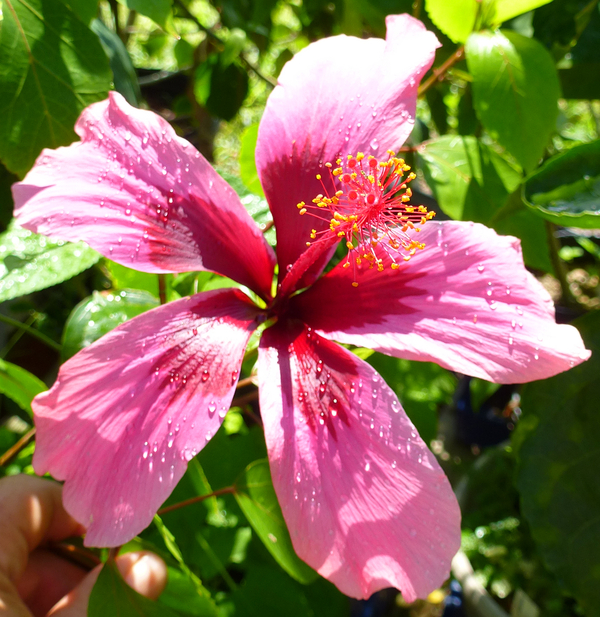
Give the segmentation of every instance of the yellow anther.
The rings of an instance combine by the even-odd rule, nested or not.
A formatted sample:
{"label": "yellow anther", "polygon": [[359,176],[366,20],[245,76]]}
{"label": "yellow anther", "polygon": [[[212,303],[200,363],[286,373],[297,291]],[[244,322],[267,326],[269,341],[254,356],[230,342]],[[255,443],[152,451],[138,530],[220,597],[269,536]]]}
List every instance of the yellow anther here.
{"label": "yellow anther", "polygon": [[332,164],[328,162],[326,164],[325,162],[325,167],[329,168],[329,170],[332,166]]}
{"label": "yellow anther", "polygon": [[318,208],[319,207],[322,208],[327,206],[327,203],[325,201],[321,201],[317,203]]}
{"label": "yellow anther", "polygon": [[339,198],[340,197],[343,195],[343,191],[342,190],[338,190],[337,192],[336,190],[335,196]]}
{"label": "yellow anther", "polygon": [[339,158],[336,160],[336,164],[339,165],[343,164],[342,163],[342,159],[340,158]]}
{"label": "yellow anther", "polygon": [[406,208],[406,212],[409,213],[414,213],[415,209],[413,206],[407,206]]}
{"label": "yellow anther", "polygon": [[399,265],[396,263],[392,263],[391,265],[391,269],[394,270],[395,270],[399,269]]}
{"label": "yellow anther", "polygon": [[306,206],[305,202],[302,201],[297,204],[297,208],[300,209],[304,208],[305,204]]}
{"label": "yellow anther", "polygon": [[408,256],[403,256],[403,260],[405,261],[409,261],[410,259],[410,255],[406,255]]}
{"label": "yellow anther", "polygon": [[413,172],[412,172],[408,175],[407,180],[408,181],[412,180],[416,178],[416,174]]}
{"label": "yellow anther", "polygon": [[362,261],[360,257],[357,257],[356,260],[355,259],[357,265],[361,265]]}
{"label": "yellow anther", "polygon": [[321,180],[321,178],[322,178],[320,174],[317,174],[316,177],[317,180]]}
{"label": "yellow anther", "polygon": [[364,153],[360,152],[358,152],[356,156],[356,160],[359,162],[363,160],[364,158]]}
{"label": "yellow anther", "polygon": [[391,150],[387,150],[387,152],[390,157],[394,157],[395,156],[395,152]]}
{"label": "yellow anther", "polygon": [[338,167],[333,170],[332,174],[337,177],[343,173],[343,171],[341,167]]}
{"label": "yellow anther", "polygon": [[334,227],[338,227],[340,226],[340,222],[334,219],[332,219],[330,223],[330,227],[333,229]]}
{"label": "yellow anther", "polygon": [[347,262],[343,264],[343,268],[348,268],[350,266],[350,262]]}
{"label": "yellow anther", "polygon": [[384,270],[384,268],[383,263],[379,262],[377,265],[378,272],[379,270],[380,272]]}
{"label": "yellow anther", "polygon": [[358,282],[354,281],[353,283],[352,281],[352,286],[354,287],[358,287]]}
{"label": "yellow anther", "polygon": [[[403,195],[401,198],[401,201],[404,203],[410,202],[411,196],[407,195]],[[414,209],[410,210],[413,211],[414,211]]]}
{"label": "yellow anther", "polygon": [[340,238],[345,236],[346,234],[345,232],[341,231],[337,233],[337,236],[340,237]]}
{"label": "yellow anther", "polygon": [[310,242],[306,242],[306,246],[309,247],[311,246],[311,243]]}
{"label": "yellow anther", "polygon": [[411,167],[409,165],[405,164],[402,165],[403,171],[410,171]]}
{"label": "yellow anther", "polygon": [[313,239],[316,239],[316,231],[317,230],[313,229],[312,228],[310,236],[312,240]]}
{"label": "yellow anther", "polygon": [[347,248],[351,250],[354,249],[354,246],[352,242],[348,241],[346,243]]}
{"label": "yellow anther", "polygon": [[299,212],[300,215],[302,215],[306,214],[307,210],[306,208],[302,208]]}
{"label": "yellow anther", "polygon": [[373,184],[375,183],[375,179],[373,175],[368,175],[367,178],[370,183]]}

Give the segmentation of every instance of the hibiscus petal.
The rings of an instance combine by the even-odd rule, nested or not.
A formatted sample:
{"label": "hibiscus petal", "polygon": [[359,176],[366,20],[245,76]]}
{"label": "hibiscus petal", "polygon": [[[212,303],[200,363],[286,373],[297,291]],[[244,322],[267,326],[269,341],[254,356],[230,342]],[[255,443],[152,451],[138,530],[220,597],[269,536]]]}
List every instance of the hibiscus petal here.
{"label": "hibiscus petal", "polygon": [[379,589],[391,586],[400,588],[406,601],[426,596],[448,577],[451,559],[460,546],[460,511],[447,478],[405,414],[393,392],[370,366],[349,352],[301,326],[280,324],[264,332],[259,353],[260,402],[274,486],[297,554],[347,595],[364,599]]}
{"label": "hibiscus petal", "polygon": [[75,128],[82,141],[65,148],[44,151],[24,180],[13,187],[16,218],[21,225],[33,231],[68,240],[84,240],[104,255],[127,266],[149,272],[181,272],[193,270],[211,270],[229,277],[266,296],[270,294],[274,261],[274,253],[232,189],[189,142],[177,136],[168,123],[154,113],[133,108],[117,93],[111,92],[108,100],[91,105],[82,114]]}
{"label": "hibiscus petal", "polygon": [[34,468],[38,474],[50,473],[58,479],[65,480],[64,503],[70,514],[88,528],[85,543],[92,546],[115,546],[125,543],[146,527],[186,470],[187,463],[217,431],[233,397],[246,344],[256,325],[257,310],[240,291],[227,289],[203,293],[156,308],[123,324],[64,364],[52,389],[38,396],[33,402],[37,431],[37,446],[34,457]]}
{"label": "hibiscus petal", "polygon": [[409,359],[435,362],[446,368],[499,383],[520,383],[549,377],[578,364],[589,357],[578,331],[572,326],[555,324],[553,301],[543,287],[524,267],[519,241],[513,237],[501,236],[480,224],[455,222],[427,222],[415,237],[427,246],[395,270],[390,270],[390,257],[382,250],[385,269],[356,269],[357,288],[352,286],[353,272],[341,263],[306,292],[296,298],[294,312],[317,331],[340,342],[368,347],[392,355]]}
{"label": "hibiscus petal", "polygon": [[[260,125],[256,151],[257,166],[263,187],[271,208],[277,232],[279,268],[282,273],[304,251],[312,228],[319,230],[328,225],[312,216],[298,216],[296,205],[301,201],[309,202],[324,189],[316,177],[326,162],[335,163],[338,156],[361,151],[370,154],[382,153],[400,146],[411,132],[414,122],[418,83],[433,62],[435,49],[439,44],[434,34],[426,31],[422,23],[408,15],[387,17],[387,39],[361,39],[343,36],[328,38],[312,44],[297,54],[284,68],[279,78],[279,84],[270,96]],[[324,258],[319,264],[321,268],[327,262]]]}

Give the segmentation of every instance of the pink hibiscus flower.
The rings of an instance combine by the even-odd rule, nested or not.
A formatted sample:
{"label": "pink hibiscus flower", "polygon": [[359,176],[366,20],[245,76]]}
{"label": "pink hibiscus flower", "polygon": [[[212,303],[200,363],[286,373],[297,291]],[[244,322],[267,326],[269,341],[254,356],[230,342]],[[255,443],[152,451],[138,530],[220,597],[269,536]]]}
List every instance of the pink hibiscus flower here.
{"label": "pink hibiscus flower", "polygon": [[[448,481],[402,409],[397,397],[370,366],[333,341],[368,347],[399,357],[435,362],[450,369],[494,381],[513,383],[549,377],[589,357],[575,328],[555,324],[551,299],[524,267],[518,241],[472,223],[426,221],[418,233],[411,222],[428,216],[405,206],[402,162],[390,155],[361,161],[402,144],[413,127],[418,82],[431,65],[438,40],[408,15],[387,17],[387,41],[339,36],[309,45],[284,68],[261,121],[256,156],[258,170],[276,225],[280,285],[271,294],[276,256],[232,190],[193,147],[156,114],[132,108],[117,94],[86,109],[75,127],[82,142],[43,153],[25,180],[14,187],[17,220],[27,229],[68,240],[82,239],[111,259],[146,272],[214,271],[240,282],[264,301],[260,306],[238,289],[210,291],[169,303],[126,322],[64,364],[52,389],[34,400],[38,440],[34,469],[65,481],[64,498],[66,509],[88,528],[86,544],[111,547],[125,542],[145,528],[186,470],[186,464],[217,431],[234,395],[244,351],[253,330],[269,319],[260,343],[258,366],[260,404],[273,481],[297,554],[349,596],[366,597],[385,586],[399,587],[408,601],[425,596],[444,581],[460,541],[460,512]],[[323,276],[323,268],[341,237],[348,243],[349,257]]]}

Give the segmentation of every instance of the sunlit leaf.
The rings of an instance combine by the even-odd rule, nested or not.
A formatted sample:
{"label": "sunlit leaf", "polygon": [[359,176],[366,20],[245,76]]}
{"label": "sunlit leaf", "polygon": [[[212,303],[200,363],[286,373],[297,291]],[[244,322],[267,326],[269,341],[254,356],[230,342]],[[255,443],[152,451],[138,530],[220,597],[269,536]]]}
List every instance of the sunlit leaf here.
{"label": "sunlit leaf", "polygon": [[172,20],[172,0],[117,0],[123,5],[151,19],[162,28],[175,34],[171,24]]}
{"label": "sunlit leaf", "polygon": [[251,463],[237,479],[235,497],[247,518],[267,548],[280,565],[294,578],[300,582],[306,583],[310,582],[316,578],[316,573],[296,555],[272,484],[268,461],[264,459]]}
{"label": "sunlit leaf", "polygon": [[36,395],[46,390],[46,385],[34,375],[28,371],[12,363],[0,359],[0,392],[8,397],[16,403],[25,411],[32,415],[31,402]]}
{"label": "sunlit leaf", "polygon": [[510,31],[486,31],[472,34],[467,41],[465,48],[468,68],[473,78],[473,92],[475,109],[480,120],[491,136],[509,151],[527,171],[531,171],[539,161],[554,129],[558,112],[558,101],[560,90],[556,68],[548,51],[538,41]]}
{"label": "sunlit leaf", "polygon": [[600,545],[600,475],[600,419],[597,402],[597,384],[600,371],[600,313],[594,312],[575,322],[592,354],[591,359],[575,368],[547,380],[529,384],[524,388],[521,403],[523,415],[513,439],[518,448],[519,463],[517,477],[517,486],[521,496],[522,509],[530,524],[533,536],[545,561],[581,604],[586,615],[597,615],[600,604],[600,553],[594,548]]}
{"label": "sunlit leaf", "polygon": [[0,302],[14,298],[58,284],[89,268],[99,260],[101,255],[82,242],[74,243],[52,240],[24,229],[12,223],[8,230],[0,235]]}
{"label": "sunlit leaf", "polygon": [[591,143],[578,145],[567,151],[546,161],[544,165],[526,180],[523,190],[524,198],[537,214],[560,225],[584,228],[600,228],[600,139]]}
{"label": "sunlit leaf", "polygon": [[434,141],[427,142],[418,151],[425,177],[443,211],[455,220],[470,220],[487,223],[504,204],[509,195],[519,185],[521,178],[520,172],[506,160],[473,136],[444,136]]}
{"label": "sunlit leaf", "polygon": [[474,28],[478,10],[479,3],[475,0],[458,0],[454,1],[442,0],[425,0],[425,6],[426,10],[433,23],[445,34],[456,43],[464,43]]}
{"label": "sunlit leaf", "polygon": [[495,5],[495,12],[494,17],[497,22],[501,23],[551,2],[553,0],[496,0]]}
{"label": "sunlit leaf", "polygon": [[159,305],[158,299],[146,292],[137,290],[124,290],[119,292],[94,292],[92,296],[84,300],[74,308],[65,325],[63,337],[62,357],[66,360],[82,349],[88,346],[115,327],[136,316]]}
{"label": "sunlit leaf", "polygon": [[106,56],[96,36],[76,15],[71,9],[59,0],[4,0],[2,27],[0,31],[0,156],[8,169],[21,176],[30,168],[44,147],[54,148],[71,143],[76,139],[73,126],[82,109],[91,103],[105,98],[110,87],[112,76]]}

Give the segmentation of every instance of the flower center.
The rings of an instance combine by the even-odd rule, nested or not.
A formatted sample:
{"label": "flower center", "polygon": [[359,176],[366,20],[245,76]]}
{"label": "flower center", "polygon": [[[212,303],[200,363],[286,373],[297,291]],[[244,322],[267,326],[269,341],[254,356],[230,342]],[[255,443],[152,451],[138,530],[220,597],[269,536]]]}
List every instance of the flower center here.
{"label": "flower center", "polygon": [[[329,222],[329,227],[318,232],[313,228],[310,238],[318,241],[320,235],[335,233],[340,239],[345,238],[349,250],[344,267],[360,266],[365,260],[370,268],[384,269],[383,261],[374,250],[379,246],[391,258],[391,269],[399,269],[399,261],[407,261],[419,250],[426,246],[414,239],[414,233],[419,232],[422,225],[435,216],[435,212],[427,210],[425,206],[408,206],[413,191],[406,185],[416,177],[404,160],[396,157],[394,152],[388,150],[388,161],[382,161],[359,152],[356,156],[348,155],[346,160],[338,159],[336,168],[330,163],[324,164],[328,169],[332,191],[328,190],[319,173],[316,178],[321,181],[324,191],[312,200],[312,205],[301,202],[297,205],[300,215],[308,214]],[[354,278],[353,286],[359,285]]]}

